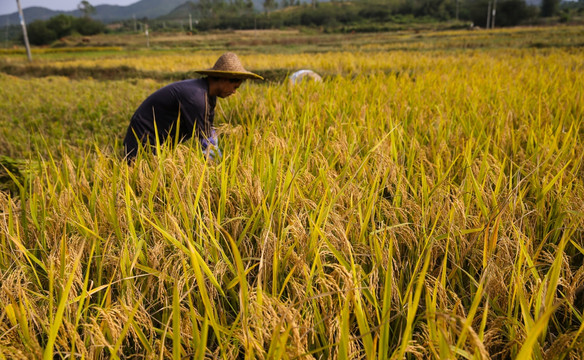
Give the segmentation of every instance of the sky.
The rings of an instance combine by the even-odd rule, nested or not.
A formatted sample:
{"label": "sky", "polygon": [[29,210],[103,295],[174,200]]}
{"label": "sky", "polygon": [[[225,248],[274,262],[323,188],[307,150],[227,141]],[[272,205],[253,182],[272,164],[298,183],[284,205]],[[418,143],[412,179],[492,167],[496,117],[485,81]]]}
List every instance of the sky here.
{"label": "sky", "polygon": [[[53,10],[63,10],[68,11],[77,9],[78,4],[80,4],[82,0],[49,0],[51,1],[43,0],[20,0],[21,6],[24,9],[28,7],[37,6],[44,7]],[[11,14],[17,12],[17,0],[0,0],[0,15]],[[89,3],[94,6],[107,4],[110,5],[115,5],[126,6],[137,2],[140,0],[89,0]]]}

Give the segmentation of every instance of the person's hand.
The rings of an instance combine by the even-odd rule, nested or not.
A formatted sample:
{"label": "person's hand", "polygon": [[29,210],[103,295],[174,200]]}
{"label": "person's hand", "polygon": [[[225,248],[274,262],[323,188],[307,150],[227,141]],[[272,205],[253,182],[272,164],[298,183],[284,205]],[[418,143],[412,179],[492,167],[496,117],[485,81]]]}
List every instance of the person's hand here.
{"label": "person's hand", "polygon": [[222,153],[218,145],[218,141],[216,133],[214,129],[211,132],[211,136],[207,138],[203,138],[201,141],[201,146],[203,152],[207,158],[216,161],[220,161],[222,157]]}
{"label": "person's hand", "polygon": [[207,147],[207,148],[204,152],[206,157],[211,160],[216,161],[220,161],[222,157],[222,153],[219,147],[217,146],[211,145]]}

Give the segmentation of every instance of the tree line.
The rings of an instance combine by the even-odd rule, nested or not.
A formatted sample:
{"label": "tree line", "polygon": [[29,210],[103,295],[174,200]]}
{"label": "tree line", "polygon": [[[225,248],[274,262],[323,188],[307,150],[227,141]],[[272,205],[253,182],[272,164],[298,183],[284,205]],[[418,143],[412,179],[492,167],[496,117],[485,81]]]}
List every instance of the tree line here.
{"label": "tree line", "polygon": [[85,36],[94,35],[105,32],[106,26],[102,22],[86,17],[74,17],[69,15],[61,14],[44,21],[42,20],[36,20],[27,25],[27,30],[30,43],[34,45],[45,45],[50,44],[57,40],[68,36],[77,34]]}
{"label": "tree line", "polygon": [[[513,26],[541,17],[551,17],[562,11],[580,14],[584,12],[584,0],[569,3],[567,10],[561,8],[560,0],[543,0],[541,7],[531,6],[523,0],[444,0],[362,0],[354,1],[332,0],[325,2],[314,0],[304,4],[297,0],[264,0],[263,11],[256,11],[251,0],[200,0],[195,3],[190,1],[180,12],[181,20],[171,14],[158,19],[141,19],[139,23],[147,23],[152,30],[185,30],[185,14],[191,14],[189,28],[193,31],[205,31],[215,29],[260,29],[301,26],[318,27],[328,31],[382,31],[390,29],[392,25],[420,22],[458,20],[472,23],[476,26],[487,27],[494,25],[498,27]],[[92,19],[91,14],[96,10],[86,1],[82,1],[79,6],[85,16],[78,18],[62,14],[45,21],[37,20],[28,25],[29,40],[34,45],[45,45],[67,36],[75,34],[86,36],[106,32],[106,27],[102,22]],[[122,21],[121,31],[136,31],[136,20]],[[496,22],[487,14],[496,5]]]}
{"label": "tree line", "polygon": [[[191,2],[179,12],[182,21],[170,15],[161,19],[147,21],[152,29],[167,28],[178,25],[185,27],[185,14],[190,14],[196,21],[195,30],[204,31],[215,29],[259,29],[302,26],[317,27],[335,32],[344,31],[382,31],[392,28],[391,24],[403,24],[420,22],[457,20],[483,27],[498,26],[514,26],[541,18],[554,16],[563,11],[560,6],[560,0],[544,0],[541,6],[528,5],[525,0],[363,0],[351,1],[337,0],[300,2],[300,0],[264,0],[262,12],[254,11],[251,0],[200,0],[196,3]],[[496,20],[486,15],[489,10],[496,14]],[[580,14],[584,9],[584,0],[579,0]]]}

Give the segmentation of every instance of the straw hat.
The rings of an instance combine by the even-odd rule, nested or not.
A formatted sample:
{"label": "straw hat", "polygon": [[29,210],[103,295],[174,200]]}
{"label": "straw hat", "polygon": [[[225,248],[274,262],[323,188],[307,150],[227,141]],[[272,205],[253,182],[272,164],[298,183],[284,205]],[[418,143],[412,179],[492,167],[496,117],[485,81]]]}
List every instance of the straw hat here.
{"label": "straw hat", "polygon": [[244,68],[236,54],[231,52],[227,52],[220,57],[216,62],[213,68],[205,70],[198,70],[197,73],[204,75],[215,77],[242,79],[259,79],[263,80],[263,77],[254,73],[248,71]]}

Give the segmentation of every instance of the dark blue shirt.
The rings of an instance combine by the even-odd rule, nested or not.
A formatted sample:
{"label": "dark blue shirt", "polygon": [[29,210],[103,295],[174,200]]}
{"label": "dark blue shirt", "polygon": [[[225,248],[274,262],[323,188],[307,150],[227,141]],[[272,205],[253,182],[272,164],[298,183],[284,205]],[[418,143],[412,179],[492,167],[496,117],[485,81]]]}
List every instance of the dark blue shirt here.
{"label": "dark blue shirt", "polygon": [[132,117],[124,142],[125,153],[128,159],[135,158],[140,141],[143,146],[150,145],[155,150],[157,132],[160,144],[177,139],[180,142],[196,136],[205,151],[208,144],[218,145],[213,127],[214,113],[217,97],[208,95],[208,82],[205,78],[186,80],[172,83],[158,90],[149,96],[138,108]]}

